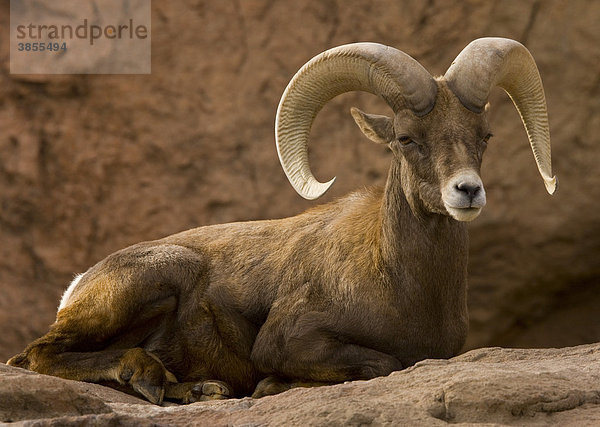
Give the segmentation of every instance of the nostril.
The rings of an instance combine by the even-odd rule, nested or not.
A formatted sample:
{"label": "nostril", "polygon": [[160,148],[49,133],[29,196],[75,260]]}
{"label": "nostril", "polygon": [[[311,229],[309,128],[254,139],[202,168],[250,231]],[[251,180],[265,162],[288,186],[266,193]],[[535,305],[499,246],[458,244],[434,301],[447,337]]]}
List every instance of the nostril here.
{"label": "nostril", "polygon": [[455,186],[456,190],[460,192],[464,193],[469,196],[470,199],[473,199],[481,190],[481,186],[477,184],[469,183],[465,182],[461,182]]}

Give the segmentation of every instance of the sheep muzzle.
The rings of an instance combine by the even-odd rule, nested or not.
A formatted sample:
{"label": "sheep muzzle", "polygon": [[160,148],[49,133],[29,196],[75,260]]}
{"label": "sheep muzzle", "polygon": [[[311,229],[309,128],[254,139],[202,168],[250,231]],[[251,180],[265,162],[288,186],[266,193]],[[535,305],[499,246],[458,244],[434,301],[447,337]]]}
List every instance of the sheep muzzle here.
{"label": "sheep muzzle", "polygon": [[462,172],[454,176],[442,189],[442,199],[445,207],[450,216],[459,221],[471,221],[478,217],[482,209],[486,203],[486,193],[479,175],[472,172]]}

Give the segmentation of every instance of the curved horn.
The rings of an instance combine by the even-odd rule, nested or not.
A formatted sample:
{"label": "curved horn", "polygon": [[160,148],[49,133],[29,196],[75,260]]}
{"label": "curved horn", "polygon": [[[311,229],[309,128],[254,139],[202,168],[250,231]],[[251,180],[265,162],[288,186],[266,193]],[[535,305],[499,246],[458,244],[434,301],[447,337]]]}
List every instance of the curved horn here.
{"label": "curved horn", "polygon": [[311,172],[308,160],[308,138],[313,121],[319,111],[329,100],[342,93],[353,91],[365,91],[381,96],[395,112],[403,108],[410,108],[417,116],[423,116],[433,109],[437,92],[437,86],[431,75],[412,57],[396,49],[376,43],[355,43],[330,49],[314,57],[299,70],[287,86],[278,107],[275,125],[277,150],[282,167],[294,189],[305,199],[314,199],[320,197],[331,185],[335,178],[326,183],[319,183]]}
{"label": "curved horn", "polygon": [[551,194],[555,193],[557,182],[556,177],[552,175],[550,138],[545,97],[541,79],[535,62],[529,51],[519,42],[503,38],[481,38],[470,43],[456,58],[444,76],[450,88],[465,107],[474,112],[481,112],[487,102],[491,89],[496,86],[500,86],[508,93],[519,113],[528,136],[538,169],[544,181],[547,191]]}

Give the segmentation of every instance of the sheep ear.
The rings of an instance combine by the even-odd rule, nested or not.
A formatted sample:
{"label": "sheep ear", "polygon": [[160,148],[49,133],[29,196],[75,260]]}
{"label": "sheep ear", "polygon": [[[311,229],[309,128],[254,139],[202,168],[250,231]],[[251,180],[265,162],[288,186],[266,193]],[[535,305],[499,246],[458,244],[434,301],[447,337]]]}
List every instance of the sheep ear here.
{"label": "sheep ear", "polygon": [[387,144],[391,142],[395,139],[395,136],[393,128],[392,119],[386,116],[367,114],[357,108],[353,107],[351,113],[356,123],[365,136],[374,142],[381,144]]}

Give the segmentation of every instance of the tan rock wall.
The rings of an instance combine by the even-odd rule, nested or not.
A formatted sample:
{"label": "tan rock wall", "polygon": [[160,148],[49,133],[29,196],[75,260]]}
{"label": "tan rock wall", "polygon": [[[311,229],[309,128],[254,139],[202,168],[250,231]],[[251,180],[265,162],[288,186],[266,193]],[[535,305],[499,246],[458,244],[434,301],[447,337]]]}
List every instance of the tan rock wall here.
{"label": "tan rock wall", "polygon": [[[494,344],[551,346],[600,341],[600,327],[597,314],[600,303],[600,177],[597,166],[600,159],[600,5],[594,1],[373,1],[153,1],[151,76],[59,76],[25,77],[9,75],[7,33],[0,33],[0,320],[6,326],[0,337],[0,361],[7,358],[44,331],[53,320],[59,296],[71,278],[111,252],[135,242],[157,238],[193,226],[238,220],[290,216],[315,204],[298,198],[279,167],[273,139],[273,123],[278,100],[293,73],[312,56],[332,46],[357,41],[376,41],[394,46],[412,55],[434,74],[442,74],[459,51],[471,40],[483,36],[507,36],[523,42],[536,57],[546,89],[553,142],[554,166],[561,185],[555,197],[548,196],[536,171],[523,128],[509,99],[499,90],[493,94],[491,122],[495,136],[484,160],[483,173],[489,205],[471,227],[470,302],[472,326],[468,347]],[[386,105],[369,94],[347,94],[332,102],[320,115],[313,130],[311,155],[318,178],[339,177],[325,201],[362,186],[384,183],[390,154],[363,138],[350,119],[349,108],[354,105],[371,112],[386,113]],[[0,6],[0,28],[8,27],[8,6]]]}

